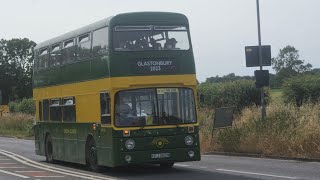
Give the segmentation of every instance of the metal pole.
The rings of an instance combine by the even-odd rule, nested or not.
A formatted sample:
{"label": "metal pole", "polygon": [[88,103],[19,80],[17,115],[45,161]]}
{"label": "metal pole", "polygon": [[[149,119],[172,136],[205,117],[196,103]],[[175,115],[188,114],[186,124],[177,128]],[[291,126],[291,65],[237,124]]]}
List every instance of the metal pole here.
{"label": "metal pole", "polygon": [[[261,41],[261,37],[260,20],[260,15],[259,4],[259,0],[256,0],[257,10],[257,16],[258,32],[259,48],[259,58],[260,70],[263,70],[262,61],[262,52]],[[266,116],[266,108],[264,100],[264,92],[263,87],[259,90],[261,90],[261,104],[262,108],[261,112],[262,114],[262,118],[263,122],[265,122]]]}

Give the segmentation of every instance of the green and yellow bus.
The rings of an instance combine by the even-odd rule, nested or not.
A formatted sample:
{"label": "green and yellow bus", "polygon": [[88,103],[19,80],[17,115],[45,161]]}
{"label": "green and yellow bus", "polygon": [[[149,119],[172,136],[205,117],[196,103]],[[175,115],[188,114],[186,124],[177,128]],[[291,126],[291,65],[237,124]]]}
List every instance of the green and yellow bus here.
{"label": "green and yellow bus", "polygon": [[58,160],[88,165],[93,171],[102,166],[112,167],[147,163],[158,164],[162,167],[172,167],[175,162],[194,161],[200,161],[199,131],[196,113],[196,83],[195,66],[189,29],[188,19],[183,14],[160,12],[138,12],[120,14],[105,19],[38,44],[35,49],[35,54],[33,84],[33,95],[36,105],[35,146],[36,154],[44,156],[49,163]]}

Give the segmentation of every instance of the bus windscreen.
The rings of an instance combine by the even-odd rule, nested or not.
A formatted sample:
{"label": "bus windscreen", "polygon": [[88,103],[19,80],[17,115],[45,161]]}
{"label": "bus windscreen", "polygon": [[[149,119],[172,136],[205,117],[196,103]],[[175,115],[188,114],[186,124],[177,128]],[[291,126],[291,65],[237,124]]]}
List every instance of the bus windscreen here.
{"label": "bus windscreen", "polygon": [[121,91],[116,94],[115,113],[115,125],[119,127],[141,126],[164,125],[177,125],[181,124],[194,123],[196,122],[195,107],[194,97],[192,89],[184,88],[151,88],[149,89],[144,89]]}

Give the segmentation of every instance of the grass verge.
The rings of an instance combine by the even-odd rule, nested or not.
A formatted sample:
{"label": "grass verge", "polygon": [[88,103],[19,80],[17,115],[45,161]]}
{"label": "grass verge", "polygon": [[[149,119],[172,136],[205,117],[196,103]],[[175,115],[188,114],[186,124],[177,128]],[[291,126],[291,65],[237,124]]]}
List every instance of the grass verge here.
{"label": "grass verge", "polygon": [[18,113],[9,113],[11,114],[6,114],[2,117],[0,119],[0,135],[5,136],[21,138],[29,138],[33,136],[33,132],[34,116],[26,114]]}

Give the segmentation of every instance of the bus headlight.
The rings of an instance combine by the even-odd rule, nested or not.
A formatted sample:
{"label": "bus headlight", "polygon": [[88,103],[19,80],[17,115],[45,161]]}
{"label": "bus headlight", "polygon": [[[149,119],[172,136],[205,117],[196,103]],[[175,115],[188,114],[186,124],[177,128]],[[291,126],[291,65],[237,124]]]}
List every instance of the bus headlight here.
{"label": "bus headlight", "polygon": [[125,142],[125,146],[128,150],[132,150],[135,146],[135,141],[131,139],[130,139]]}
{"label": "bus headlight", "polygon": [[188,154],[190,158],[193,158],[195,154],[194,151],[190,150],[188,153]]}
{"label": "bus headlight", "polygon": [[185,137],[185,144],[190,146],[191,145],[193,144],[193,137],[189,135]]}
{"label": "bus headlight", "polygon": [[131,155],[125,155],[125,161],[129,163],[132,159]]}

